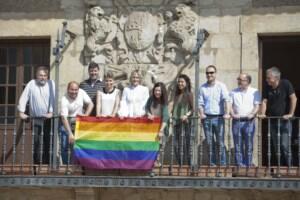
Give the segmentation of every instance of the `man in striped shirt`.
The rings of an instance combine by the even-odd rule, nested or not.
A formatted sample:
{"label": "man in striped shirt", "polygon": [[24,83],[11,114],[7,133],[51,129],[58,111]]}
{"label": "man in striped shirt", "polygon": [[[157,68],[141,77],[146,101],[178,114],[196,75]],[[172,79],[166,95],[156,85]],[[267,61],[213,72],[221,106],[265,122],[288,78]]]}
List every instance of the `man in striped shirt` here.
{"label": "man in striped shirt", "polygon": [[[99,79],[99,66],[97,63],[91,62],[88,67],[89,79],[85,80],[86,81],[81,82],[79,87],[85,91],[89,96],[92,100],[94,105],[95,105],[96,105],[96,95],[98,90],[102,91],[105,86],[103,81]],[[91,116],[96,116],[96,106],[94,106],[93,110],[92,111]]]}

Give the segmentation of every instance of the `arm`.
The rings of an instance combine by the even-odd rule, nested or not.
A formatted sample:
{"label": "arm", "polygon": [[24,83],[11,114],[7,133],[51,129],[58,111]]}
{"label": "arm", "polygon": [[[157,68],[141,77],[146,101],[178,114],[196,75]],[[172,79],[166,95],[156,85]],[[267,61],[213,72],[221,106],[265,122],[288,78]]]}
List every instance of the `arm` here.
{"label": "arm", "polygon": [[149,90],[146,86],[145,88],[142,95],[144,96],[142,97],[144,97],[142,102],[140,103],[142,103],[141,105],[142,107],[141,106],[141,111],[140,115],[142,116],[146,114],[146,109],[145,109],[147,101],[148,101],[149,97]]}
{"label": "arm", "polygon": [[205,119],[206,117],[204,110],[204,94],[202,88],[199,89],[198,102],[198,110],[200,118],[201,119]]}
{"label": "arm", "polygon": [[69,143],[73,143],[74,141],[74,135],[72,131],[68,120],[66,116],[61,116],[62,122],[65,129],[69,136]]}
{"label": "arm", "polygon": [[257,114],[259,110],[261,102],[261,97],[259,91],[257,90],[254,94],[254,100],[253,102],[254,106],[250,114],[248,115],[248,119],[253,119]]}
{"label": "arm", "polygon": [[225,112],[224,117],[225,119],[229,119],[230,117],[231,108],[231,104],[230,101],[226,101],[224,102]]}
{"label": "arm", "polygon": [[152,102],[152,97],[149,97],[145,106],[145,111],[148,118],[148,119],[153,120],[154,118],[154,117],[151,113],[150,109]]}
{"label": "arm", "polygon": [[128,111],[129,113],[128,109],[127,100],[126,101],[127,97],[127,88],[124,88],[122,96],[120,103],[120,107],[118,113],[118,114],[121,118],[124,117],[128,116]]}
{"label": "arm", "polygon": [[25,114],[26,106],[27,103],[29,99],[30,91],[30,87],[29,89],[31,82],[31,80],[26,86],[20,97],[19,102],[18,108],[19,112],[19,114],[20,118],[24,120],[28,118],[29,116]]}
{"label": "arm", "polygon": [[225,84],[224,85],[223,84],[221,88],[222,92],[222,99],[224,102],[224,116],[222,116],[226,119],[229,119],[230,118],[230,114],[229,116],[231,109],[231,104],[228,90]]}
{"label": "arm", "polygon": [[94,105],[91,99],[88,95],[84,90],[81,90],[83,94],[83,101],[85,105],[86,103],[87,107],[85,111],[84,116],[89,116],[91,113],[93,109]]}
{"label": "arm", "polygon": [[266,117],[267,103],[267,99],[264,98],[261,105],[260,110],[260,115],[257,117],[264,118]]}
{"label": "arm", "polygon": [[101,116],[101,111],[100,113],[101,109],[101,92],[99,91],[97,91],[96,102],[96,116],[99,117]]}
{"label": "arm", "polygon": [[288,114],[283,116],[284,119],[288,119],[294,116],[294,114],[296,107],[297,102],[297,98],[294,92],[293,95],[292,93],[289,97],[290,103],[290,109]]}
{"label": "arm", "polygon": [[74,141],[74,136],[70,125],[68,119],[68,101],[64,96],[61,101],[61,119],[64,127],[66,131],[69,136],[69,143],[73,143]]}
{"label": "arm", "polygon": [[193,95],[194,94],[190,93],[188,95],[188,108],[189,108],[187,112],[187,113],[184,114],[181,118],[182,121],[187,121],[188,117],[190,117],[192,114],[194,109],[193,100]]}
{"label": "arm", "polygon": [[120,95],[120,91],[118,89],[117,91],[114,107],[113,108],[112,117],[115,117],[118,111],[120,104],[120,97],[121,99]]}
{"label": "arm", "polygon": [[92,101],[90,103],[89,102],[86,110],[84,114],[85,116],[89,116],[91,113],[93,109],[94,105]]}

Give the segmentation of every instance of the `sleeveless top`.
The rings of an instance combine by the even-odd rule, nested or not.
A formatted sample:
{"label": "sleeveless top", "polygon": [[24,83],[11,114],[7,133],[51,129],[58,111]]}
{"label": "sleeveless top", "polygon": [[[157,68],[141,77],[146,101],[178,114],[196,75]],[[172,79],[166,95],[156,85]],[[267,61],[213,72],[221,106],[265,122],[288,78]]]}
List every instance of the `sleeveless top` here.
{"label": "sleeveless top", "polygon": [[119,89],[115,88],[114,88],[112,92],[105,92],[105,89],[102,89],[104,90],[100,92],[101,96],[101,109],[100,114],[103,115],[111,115],[113,111],[116,100],[117,95],[119,95],[120,91]]}

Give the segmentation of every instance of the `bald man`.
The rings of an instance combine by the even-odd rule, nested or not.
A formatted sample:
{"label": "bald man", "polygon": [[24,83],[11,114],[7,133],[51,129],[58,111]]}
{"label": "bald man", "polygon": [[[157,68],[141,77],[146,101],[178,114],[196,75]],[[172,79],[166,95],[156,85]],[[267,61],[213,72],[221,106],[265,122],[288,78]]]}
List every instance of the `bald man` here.
{"label": "bald man", "polygon": [[[74,140],[74,136],[75,118],[78,115],[85,116],[89,116],[93,109],[94,105],[91,99],[85,91],[79,88],[79,84],[74,81],[72,81],[68,83],[67,92],[62,98],[61,103],[61,117],[63,126],[61,146],[62,156],[63,163],[65,164],[69,161],[68,154],[68,150],[69,144],[73,144]],[[85,113],[83,110],[84,106],[86,106],[86,108]]]}
{"label": "bald man", "polygon": [[259,109],[259,106],[261,102],[261,98],[258,90],[250,86],[251,82],[251,76],[245,73],[241,73],[237,79],[238,87],[230,92],[231,105],[231,115],[233,119],[232,124],[232,130],[234,142],[235,150],[235,157],[236,165],[241,167],[252,166],[253,142],[255,130],[255,121],[254,119]]}

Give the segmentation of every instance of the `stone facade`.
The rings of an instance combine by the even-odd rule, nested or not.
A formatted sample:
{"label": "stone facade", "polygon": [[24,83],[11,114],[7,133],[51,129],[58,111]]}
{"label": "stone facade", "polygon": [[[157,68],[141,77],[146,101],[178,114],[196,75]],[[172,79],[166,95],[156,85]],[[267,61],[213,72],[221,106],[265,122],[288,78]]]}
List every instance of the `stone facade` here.
{"label": "stone facade", "polygon": [[[127,1],[119,0],[110,1],[104,0],[65,0],[45,1],[33,0],[29,1],[14,1],[0,2],[0,39],[13,38],[17,39],[46,37],[51,39],[51,48],[56,46],[57,29],[61,29],[63,20],[68,22],[68,29],[74,36],[65,52],[59,69],[60,77],[59,85],[60,91],[60,98],[65,91],[67,83],[72,80],[81,81],[87,77],[87,64],[93,58],[106,65],[102,69],[102,75],[105,70],[113,70],[117,74],[128,74],[133,69],[144,69],[145,80],[151,83],[154,74],[157,81],[163,81],[170,85],[175,79],[178,73],[182,72],[188,74],[194,81],[194,62],[192,54],[198,29],[206,29],[209,36],[200,50],[200,84],[206,80],[203,72],[206,66],[210,64],[216,65],[218,69],[218,79],[226,83],[229,89],[236,87],[236,78],[240,71],[250,73],[253,78],[253,86],[261,88],[260,76],[259,43],[258,35],[269,34],[294,34],[300,32],[300,7],[296,1],[240,0],[204,0],[184,1],[177,0],[173,1],[159,0],[131,0]],[[51,55],[51,78],[55,78],[54,56]],[[119,83],[126,84],[128,79],[119,79]],[[186,2],[188,6],[181,4]],[[96,10],[93,6],[99,6]]]}
{"label": "stone facade", "polygon": [[8,200],[12,199],[17,200],[28,200],[32,199],[39,200],[54,200],[58,199],[71,200],[158,200],[156,199],[165,200],[180,200],[184,199],[195,200],[250,200],[248,199],[255,200],[261,199],[270,200],[281,200],[283,199],[296,200],[300,198],[300,191],[286,191],[264,190],[224,190],[220,189],[218,190],[212,189],[208,190],[194,189],[178,189],[174,190],[166,189],[148,189],[126,188],[54,188],[49,189],[43,188],[18,188],[14,189],[4,188],[0,188],[0,199],[4,200]]}

